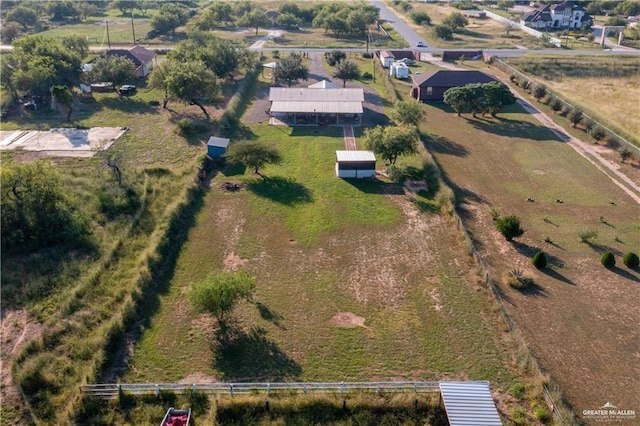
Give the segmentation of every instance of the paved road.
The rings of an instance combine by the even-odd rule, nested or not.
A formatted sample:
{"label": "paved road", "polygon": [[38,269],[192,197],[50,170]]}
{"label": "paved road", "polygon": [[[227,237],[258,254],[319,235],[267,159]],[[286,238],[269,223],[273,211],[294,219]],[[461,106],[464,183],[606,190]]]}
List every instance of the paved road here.
{"label": "paved road", "polygon": [[392,10],[381,1],[377,0],[370,0],[370,3],[380,9],[380,17],[393,25],[394,29],[408,42],[410,47],[415,48],[418,42],[422,42],[425,47],[429,47],[425,40],[421,37]]}

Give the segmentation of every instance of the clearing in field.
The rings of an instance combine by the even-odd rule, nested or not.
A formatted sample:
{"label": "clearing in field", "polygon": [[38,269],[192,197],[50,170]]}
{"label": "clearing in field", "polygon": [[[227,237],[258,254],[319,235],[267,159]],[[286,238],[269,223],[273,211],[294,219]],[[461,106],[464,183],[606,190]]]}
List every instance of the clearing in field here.
{"label": "clearing in field", "polygon": [[589,56],[569,57],[527,56],[519,58],[507,58],[506,62],[532,76],[555,91],[570,103],[580,105],[584,112],[597,119],[640,147],[640,105],[638,101],[640,90],[640,61],[634,57],[601,57]]}
{"label": "clearing in field", "polygon": [[[221,381],[305,381],[478,379],[491,380],[493,389],[505,389],[518,375],[508,335],[499,330],[491,298],[479,284],[473,262],[464,249],[463,239],[444,217],[417,208],[429,205],[416,195],[407,196],[399,186],[381,181],[337,179],[334,175],[334,151],[343,147],[342,128],[287,128],[256,125],[249,129],[262,140],[276,142],[284,158],[282,165],[264,168],[265,180],[230,168],[223,169],[213,180],[203,208],[178,259],[175,271],[147,325],[142,329],[126,371],[118,380],[129,382],[173,382],[195,375]],[[257,276],[258,286],[253,301],[238,307],[224,339],[215,320],[196,314],[184,296],[191,285],[213,271],[242,268]],[[227,191],[229,181],[238,183],[239,191]]]}
{"label": "clearing in field", "polygon": [[[496,119],[481,117],[457,117],[445,104],[427,106],[428,127],[433,139],[427,144],[459,198],[460,212],[493,276],[499,281],[509,270],[519,269],[534,280],[533,288],[519,292],[502,282],[498,283],[506,305],[537,359],[559,384],[577,413],[603,405],[607,401],[630,410],[640,406],[639,394],[627,391],[639,387],[640,372],[637,361],[638,321],[640,317],[640,273],[622,266],[622,255],[628,251],[640,252],[640,229],[638,225],[638,205],[599,171],[516,105]],[[509,244],[497,231],[490,212],[496,208],[501,215],[516,214],[521,220],[526,233]],[[542,249],[550,260],[549,268],[539,271],[531,265],[531,255]],[[614,253],[618,267],[607,269],[600,264],[600,257],[605,250]],[[589,243],[579,242],[584,231],[594,231],[597,237]]]}

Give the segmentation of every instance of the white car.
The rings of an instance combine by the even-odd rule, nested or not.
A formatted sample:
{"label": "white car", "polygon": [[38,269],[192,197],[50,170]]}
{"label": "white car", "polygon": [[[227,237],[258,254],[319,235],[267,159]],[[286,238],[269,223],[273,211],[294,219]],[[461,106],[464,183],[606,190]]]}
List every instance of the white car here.
{"label": "white car", "polygon": [[424,43],[422,41],[418,41],[416,44],[416,47],[425,47]]}

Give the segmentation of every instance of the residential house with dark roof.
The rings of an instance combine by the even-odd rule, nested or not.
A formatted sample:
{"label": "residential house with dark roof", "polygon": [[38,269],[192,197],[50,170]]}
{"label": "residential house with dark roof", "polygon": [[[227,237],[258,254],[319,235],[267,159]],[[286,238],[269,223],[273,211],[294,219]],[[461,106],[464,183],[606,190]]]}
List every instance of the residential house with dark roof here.
{"label": "residential house with dark roof", "polygon": [[151,71],[153,62],[154,62],[156,54],[152,51],[141,46],[135,46],[129,49],[111,49],[106,52],[106,57],[115,56],[119,56],[124,57],[132,61],[136,67],[136,71],[139,77],[146,77]]}
{"label": "residential house with dark roof", "polygon": [[411,74],[412,83],[411,96],[420,101],[442,101],[447,90],[453,87],[461,87],[468,84],[481,83],[488,83],[496,81],[496,79],[479,71],[469,70],[441,70],[423,74]]}
{"label": "residential house with dark roof", "polygon": [[552,29],[581,28],[586,25],[591,25],[592,20],[590,15],[586,11],[580,4],[570,0],[565,0],[559,3],[544,5],[534,10],[523,15],[520,21],[521,24],[532,28],[541,29]]}

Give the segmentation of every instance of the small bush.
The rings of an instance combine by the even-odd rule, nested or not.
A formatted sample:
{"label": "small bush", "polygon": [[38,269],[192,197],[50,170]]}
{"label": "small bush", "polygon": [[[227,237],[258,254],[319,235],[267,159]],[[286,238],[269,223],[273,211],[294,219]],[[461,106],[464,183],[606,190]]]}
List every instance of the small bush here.
{"label": "small bush", "polygon": [[525,425],[529,424],[529,421],[527,413],[522,407],[516,407],[512,409],[511,414],[511,419],[513,424],[516,425]]}
{"label": "small bush", "polygon": [[611,252],[607,252],[602,255],[601,259],[601,263],[603,266],[607,268],[611,268],[615,266],[615,258],[614,256]]}
{"label": "small bush", "polygon": [[640,259],[638,255],[636,253],[632,252],[627,252],[623,257],[623,261],[624,265],[631,269],[637,269],[640,265]]}
{"label": "small bush", "polygon": [[514,238],[523,235],[524,231],[520,225],[520,220],[517,216],[513,215],[502,217],[496,220],[496,226],[499,232],[504,236],[507,241],[510,241]]}
{"label": "small bush", "polygon": [[520,400],[524,397],[526,389],[524,384],[520,383],[521,382],[517,382],[508,387],[508,391],[513,397],[519,400]]}
{"label": "small bush", "polygon": [[195,122],[188,119],[182,119],[177,122],[177,130],[179,135],[185,136],[189,136],[196,135],[209,129],[206,124],[199,122]]}
{"label": "small bush", "polygon": [[568,118],[571,122],[574,128],[583,120],[583,112],[579,109],[574,107],[568,115]]}
{"label": "small bush", "polygon": [[597,126],[593,127],[590,132],[589,132],[592,138],[597,142],[598,142],[605,138],[606,134],[606,132],[602,127],[597,125]]}
{"label": "small bush", "polygon": [[583,125],[585,132],[590,133],[590,132],[593,128],[595,126],[595,122],[592,119],[588,118],[585,117],[583,120]]}
{"label": "small bush", "polygon": [[554,112],[558,112],[562,110],[562,102],[557,98],[552,98],[554,99],[550,101],[549,105]]}
{"label": "small bush", "polygon": [[544,269],[547,265],[547,261],[545,253],[542,251],[537,251],[532,258],[532,264],[539,270]]}
{"label": "small bush", "polygon": [[549,422],[551,419],[551,415],[549,411],[546,407],[538,405],[533,409],[533,415],[536,419],[545,424]]}
{"label": "small bush", "polygon": [[582,232],[580,235],[580,242],[590,244],[594,244],[598,237],[598,232],[593,230],[589,230]]}
{"label": "small bush", "polygon": [[373,78],[372,74],[368,72],[364,72],[362,75],[362,79],[367,79],[369,80]]}
{"label": "small bush", "polygon": [[632,153],[629,149],[625,148],[623,148],[619,150],[620,157],[622,162],[624,163],[625,162],[630,158],[631,158],[633,154]]}
{"label": "small bush", "polygon": [[493,221],[497,221],[500,216],[500,213],[498,209],[496,208],[491,208],[489,212],[490,216],[491,216]]}
{"label": "small bush", "polygon": [[524,275],[523,271],[518,269],[514,269],[509,272],[507,276],[507,283],[512,287],[519,290],[522,290],[527,288],[533,284],[533,279],[530,277]]}
{"label": "small bush", "polygon": [[363,52],[362,55],[363,58],[367,59],[371,59],[373,56],[373,54],[369,52]]}

